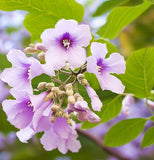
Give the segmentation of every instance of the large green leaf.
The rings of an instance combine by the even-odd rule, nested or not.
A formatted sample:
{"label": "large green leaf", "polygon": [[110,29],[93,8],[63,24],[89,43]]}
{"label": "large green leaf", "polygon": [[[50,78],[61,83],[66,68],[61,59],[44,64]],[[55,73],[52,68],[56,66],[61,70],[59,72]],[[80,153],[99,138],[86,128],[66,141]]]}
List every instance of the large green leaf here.
{"label": "large green leaf", "polygon": [[150,98],[150,92],[152,89],[154,85],[154,48],[150,48],[148,49],[143,49],[133,52],[131,56],[129,58],[126,63],[126,70],[125,74],[120,76],[120,78],[125,86],[126,88],[125,92],[132,93],[137,97],[140,98]]}
{"label": "large green leaf", "polygon": [[98,16],[107,12],[111,10],[111,9],[116,7],[129,1],[130,0],[107,0],[104,2],[103,0],[103,2],[97,9],[93,15],[94,17],[97,16]]}
{"label": "large green leaf", "polygon": [[101,27],[97,32],[100,36],[105,38],[114,39],[122,30],[125,27],[130,23],[136,19],[139,16],[147,9],[151,6],[151,3],[147,1],[146,1],[142,4],[137,6],[131,7],[118,7],[113,9],[110,13],[107,19],[107,20],[106,24]]}
{"label": "large green leaf", "polygon": [[54,27],[57,21],[63,18],[68,19],[74,19],[78,21],[79,23],[82,19],[84,14],[84,10],[82,6],[73,0],[26,0],[0,0],[0,9],[6,11],[20,10],[24,10],[29,12],[29,14],[27,14],[24,24],[27,29],[32,35],[33,40],[35,40],[39,39],[40,35],[44,29]]}
{"label": "large green leaf", "polygon": [[129,119],[121,121],[117,123],[113,126],[111,128],[107,133],[105,136],[104,143],[106,146],[115,147],[123,145],[131,141],[137,137],[142,131],[144,128],[144,126],[147,120],[143,118],[135,118],[133,119]]}
{"label": "large green leaf", "polygon": [[142,148],[144,148],[154,144],[154,127],[152,127],[146,131],[142,141]]}

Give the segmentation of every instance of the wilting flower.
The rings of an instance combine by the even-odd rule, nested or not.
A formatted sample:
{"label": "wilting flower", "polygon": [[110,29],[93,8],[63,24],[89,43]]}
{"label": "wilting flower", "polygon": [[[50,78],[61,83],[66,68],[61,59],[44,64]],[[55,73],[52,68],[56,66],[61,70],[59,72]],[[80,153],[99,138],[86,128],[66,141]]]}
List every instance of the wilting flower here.
{"label": "wilting flower", "polygon": [[78,120],[81,121],[85,121],[87,120],[92,123],[96,123],[100,122],[100,118],[94,113],[90,110],[86,101],[78,101],[74,104],[68,104],[68,105],[66,109],[67,112],[70,113],[76,111],[74,112],[78,112]]}
{"label": "wilting flower", "polygon": [[42,33],[41,37],[43,45],[49,50],[45,53],[45,60],[48,65],[53,67],[58,70],[59,69],[65,66],[65,62],[68,61],[69,65],[74,68],[79,67],[85,63],[86,61],[86,52],[84,48],[81,47],[87,47],[92,37],[91,36],[90,29],[88,25],[78,25],[77,21],[73,20],[69,20],[61,19],[63,20],[59,20],[55,26],[55,29],[47,29]]}
{"label": "wilting flower", "polygon": [[61,118],[57,117],[55,122],[52,124],[51,125],[50,130],[44,132],[44,134],[41,139],[41,143],[42,143],[46,151],[47,150],[52,150],[56,148],[58,148],[59,151],[64,154],[69,150],[73,152],[78,152],[81,147],[81,145],[79,141],[77,139],[78,136],[76,131],[75,130],[75,124],[72,125],[74,126],[69,126],[65,118]]}
{"label": "wilting flower", "polygon": [[44,71],[39,61],[38,61],[34,58],[33,57],[27,58],[25,54],[19,50],[13,49],[8,53],[7,57],[8,59],[12,64],[12,68],[7,68],[2,72],[1,76],[1,80],[8,83],[11,87],[15,87],[17,89],[24,90],[28,90],[26,91],[32,92],[31,81],[31,79],[43,73]]}
{"label": "wilting flower", "polygon": [[91,48],[92,56],[88,57],[87,60],[87,70],[89,73],[93,73],[96,75],[99,82],[101,86],[102,90],[111,90],[112,92],[119,93],[119,94],[123,93],[125,88],[124,86],[119,79],[109,73],[112,73],[121,74],[125,72],[125,61],[123,57],[119,54],[117,53],[113,53],[108,57],[110,58],[105,58],[106,55],[108,51],[107,52],[106,44],[96,43],[98,42],[93,42],[91,46]]}
{"label": "wilting flower", "polygon": [[92,89],[89,85],[85,85],[87,91],[89,96],[91,99],[91,104],[94,111],[100,111],[102,106],[102,103],[99,98],[97,94],[93,89],[93,87]]}

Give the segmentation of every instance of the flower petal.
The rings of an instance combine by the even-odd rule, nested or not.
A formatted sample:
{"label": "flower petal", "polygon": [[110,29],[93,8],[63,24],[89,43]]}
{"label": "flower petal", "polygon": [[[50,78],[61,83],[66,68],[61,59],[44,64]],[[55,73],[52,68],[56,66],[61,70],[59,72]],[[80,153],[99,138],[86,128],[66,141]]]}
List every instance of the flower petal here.
{"label": "flower petal", "polygon": [[45,59],[46,63],[48,66],[49,67],[53,68],[54,70],[58,70],[65,66],[65,62],[67,61],[66,53],[65,50],[61,49],[58,45],[57,48],[55,47],[50,48],[46,53],[45,55]]}
{"label": "flower petal", "polygon": [[77,21],[73,20],[68,20],[63,19],[59,20],[55,26],[55,28],[59,33],[74,32],[74,29],[78,27],[78,25]]}
{"label": "flower petal", "polygon": [[80,47],[81,46],[76,46],[74,47],[70,47],[68,50],[67,54],[68,62],[73,69],[74,69],[83,65],[86,61],[86,53],[85,49]]}
{"label": "flower petal", "polygon": [[104,44],[96,42],[92,42],[91,47],[91,51],[93,56],[95,56],[97,60],[101,58],[104,59],[106,55],[108,52],[106,45],[107,44]]}
{"label": "flower petal", "polygon": [[111,90],[111,91],[116,93],[121,94],[124,92],[125,87],[119,79],[114,76],[109,74],[110,73],[103,73],[101,76],[97,77],[101,86],[102,90]]}
{"label": "flower petal", "polygon": [[87,25],[81,24],[83,25],[79,25],[79,27],[75,30],[73,34],[74,36],[75,38],[76,36],[76,40],[77,42],[76,43],[82,47],[82,46],[87,47],[89,45],[90,41],[92,38],[90,30],[90,27]]}
{"label": "flower petal", "polygon": [[126,64],[123,56],[122,56],[118,53],[113,53],[108,57],[110,58],[105,59],[105,63],[107,64],[107,68],[108,72],[113,73],[121,74],[124,73],[126,68],[125,65]]}
{"label": "flower petal", "polygon": [[30,64],[27,57],[26,56],[22,51],[14,49],[10,50],[10,51],[7,55],[8,60],[12,63],[13,66],[24,67],[25,67],[25,66]]}

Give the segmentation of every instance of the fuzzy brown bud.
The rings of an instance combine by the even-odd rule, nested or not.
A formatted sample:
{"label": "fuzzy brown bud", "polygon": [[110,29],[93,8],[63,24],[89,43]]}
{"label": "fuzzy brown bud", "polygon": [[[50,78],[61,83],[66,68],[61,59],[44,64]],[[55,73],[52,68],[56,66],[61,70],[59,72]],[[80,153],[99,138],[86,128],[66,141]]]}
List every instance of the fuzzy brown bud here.
{"label": "fuzzy brown bud", "polygon": [[46,85],[46,82],[41,82],[39,83],[37,88],[40,90],[41,90],[45,89]]}
{"label": "fuzzy brown bud", "polygon": [[68,103],[73,104],[75,104],[75,100],[74,96],[68,96]]}
{"label": "fuzzy brown bud", "polygon": [[82,85],[89,85],[88,81],[86,79],[82,79],[81,82]]}
{"label": "fuzzy brown bud", "polygon": [[54,98],[54,96],[53,92],[50,92],[46,97],[44,101],[46,101]]}
{"label": "fuzzy brown bud", "polygon": [[52,105],[51,109],[53,112],[57,112],[60,108],[58,105]]}
{"label": "fuzzy brown bud", "polygon": [[52,87],[56,86],[53,84],[55,83],[46,83],[46,86],[44,86],[48,89],[52,89]]}
{"label": "fuzzy brown bud", "polygon": [[78,93],[75,93],[74,96],[77,102],[78,101],[83,101],[84,100],[82,96]]}
{"label": "fuzzy brown bud", "polygon": [[38,57],[39,60],[45,60],[45,54],[46,53],[43,52],[39,53],[37,57]]}
{"label": "fuzzy brown bud", "polygon": [[78,74],[77,77],[78,82],[79,81],[83,80],[85,76],[83,75],[85,74]]}
{"label": "fuzzy brown bud", "polygon": [[72,88],[72,84],[70,83],[66,85],[65,88],[67,90],[71,90]]}
{"label": "fuzzy brown bud", "polygon": [[57,93],[57,95],[59,91],[59,87],[52,87],[52,92]]}
{"label": "fuzzy brown bud", "polygon": [[66,94],[69,96],[73,96],[73,90],[71,88],[70,90],[66,90]]}

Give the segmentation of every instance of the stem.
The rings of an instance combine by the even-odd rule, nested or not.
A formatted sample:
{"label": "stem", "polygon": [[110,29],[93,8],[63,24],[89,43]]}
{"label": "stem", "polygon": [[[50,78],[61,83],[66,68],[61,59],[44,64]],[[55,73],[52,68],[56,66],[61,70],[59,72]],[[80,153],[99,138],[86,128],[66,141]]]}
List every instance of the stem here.
{"label": "stem", "polygon": [[62,90],[68,82],[72,77],[72,75],[71,75],[67,78],[69,79],[65,79],[67,80],[62,84],[60,84],[62,85],[58,88]]}
{"label": "stem", "polygon": [[71,72],[67,72],[62,70],[59,70],[59,72],[64,74],[71,75],[73,74]]}
{"label": "stem", "polygon": [[110,155],[115,157],[119,160],[130,160],[130,159],[125,157],[118,153],[119,152],[114,151],[108,147],[105,147],[103,144],[102,140],[99,138],[89,133],[84,130],[82,130],[78,128],[76,128],[77,132],[82,135],[89,139],[95,143],[104,151]]}
{"label": "stem", "polygon": [[64,84],[61,80],[57,79],[53,76],[51,77],[54,82],[58,82],[59,84],[64,85]]}

